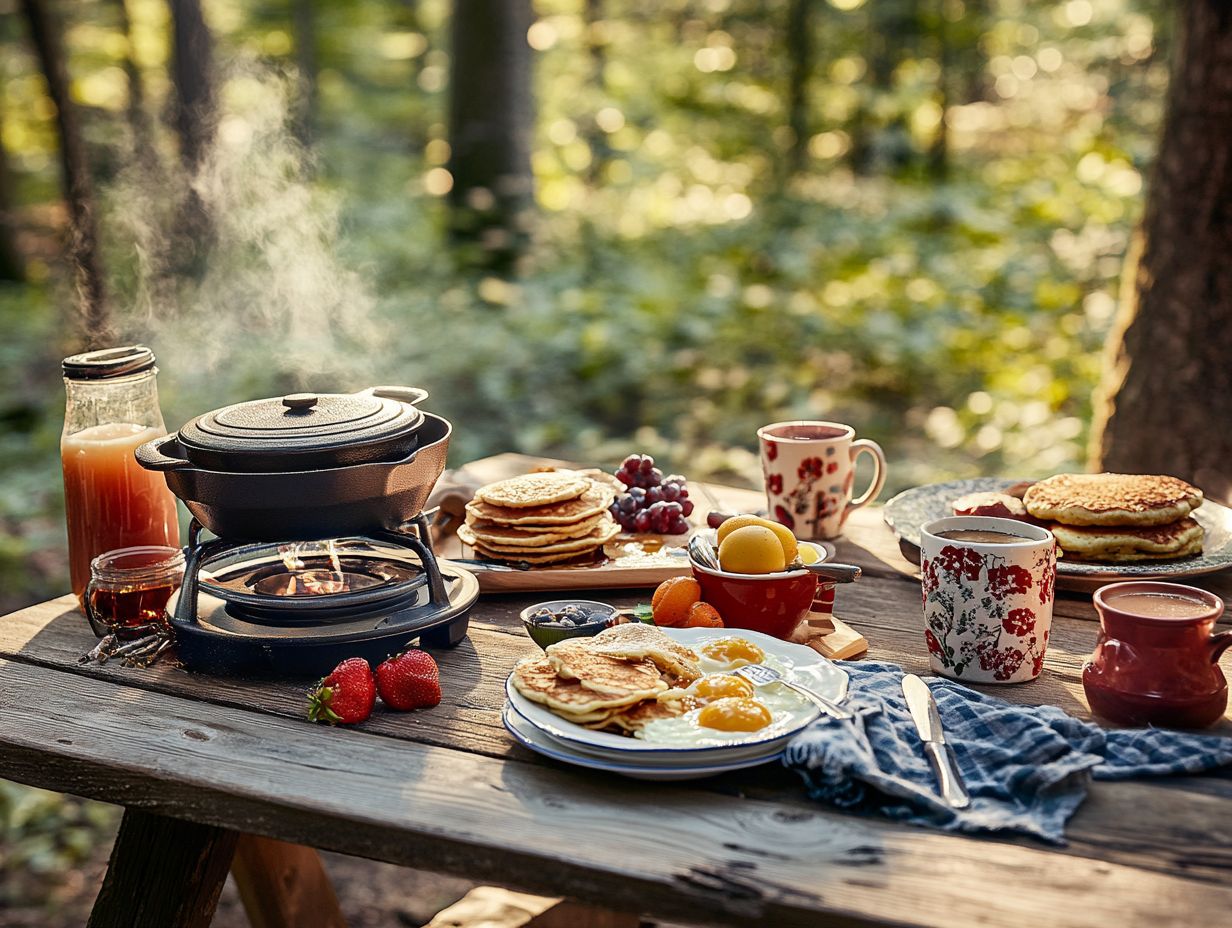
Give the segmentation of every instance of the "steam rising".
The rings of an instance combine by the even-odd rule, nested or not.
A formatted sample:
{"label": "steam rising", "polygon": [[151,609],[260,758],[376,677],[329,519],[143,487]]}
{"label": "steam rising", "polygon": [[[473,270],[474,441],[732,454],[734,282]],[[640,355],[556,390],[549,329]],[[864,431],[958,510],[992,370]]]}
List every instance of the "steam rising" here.
{"label": "steam rising", "polygon": [[[169,425],[218,405],[266,395],[269,388],[333,390],[371,385],[379,375],[379,346],[388,344],[386,323],[379,321],[372,292],[354,270],[343,265],[336,252],[339,232],[337,200],[308,182],[307,155],[293,136],[289,98],[293,82],[250,66],[221,83],[221,113],[214,146],[196,176],[189,177],[179,159],[166,154],[160,167],[136,163],[107,191],[109,238],[125,243],[131,275],[116,288],[132,302],[119,308],[119,327],[129,337],[148,341],[158,354]],[[187,220],[190,190],[195,192],[209,221],[209,235],[196,234]]]}

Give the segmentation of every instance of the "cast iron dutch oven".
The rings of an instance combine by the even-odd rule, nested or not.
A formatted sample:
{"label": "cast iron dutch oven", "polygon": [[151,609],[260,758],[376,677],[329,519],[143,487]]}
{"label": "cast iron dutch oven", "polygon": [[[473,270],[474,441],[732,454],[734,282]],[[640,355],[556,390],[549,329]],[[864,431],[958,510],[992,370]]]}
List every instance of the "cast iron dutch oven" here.
{"label": "cast iron dutch oven", "polygon": [[328,538],[383,529],[394,530],[418,514],[444,467],[451,428],[450,422],[415,408],[429,394],[414,387],[378,386],[356,394],[297,394],[243,403],[206,413],[189,421],[178,432],[141,445],[135,455],[144,468],[163,472],[171,490],[208,530],[226,539],[271,541]]}

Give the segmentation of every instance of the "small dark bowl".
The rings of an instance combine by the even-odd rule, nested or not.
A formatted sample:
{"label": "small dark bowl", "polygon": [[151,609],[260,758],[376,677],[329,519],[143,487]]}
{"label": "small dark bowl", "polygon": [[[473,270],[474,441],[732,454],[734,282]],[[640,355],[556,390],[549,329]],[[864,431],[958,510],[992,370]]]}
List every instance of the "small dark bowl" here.
{"label": "small dark bowl", "polygon": [[[523,610],[520,617],[528,634],[541,648],[545,649],[551,645],[570,638],[591,637],[611,626],[618,610],[613,606],[601,602],[576,599],[564,599],[538,603]],[[570,604],[591,612],[602,612],[605,617],[580,626],[560,628],[537,625],[530,620],[531,614],[545,608],[556,613]]]}

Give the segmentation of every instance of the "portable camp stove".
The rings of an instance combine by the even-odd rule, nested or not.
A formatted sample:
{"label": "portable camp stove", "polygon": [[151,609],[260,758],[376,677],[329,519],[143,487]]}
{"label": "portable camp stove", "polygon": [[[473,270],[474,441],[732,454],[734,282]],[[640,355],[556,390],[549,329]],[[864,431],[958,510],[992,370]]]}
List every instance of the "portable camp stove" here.
{"label": "portable camp stove", "polygon": [[454,647],[466,637],[469,610],[479,595],[478,582],[470,572],[434,556],[426,517],[422,512],[398,531],[374,531],[364,536],[289,543],[201,540],[202,526],[195,518],[190,525],[184,584],[167,605],[179,657],[189,669],[224,674],[323,675],[346,657],[363,657],[375,664],[417,639],[426,647]]}

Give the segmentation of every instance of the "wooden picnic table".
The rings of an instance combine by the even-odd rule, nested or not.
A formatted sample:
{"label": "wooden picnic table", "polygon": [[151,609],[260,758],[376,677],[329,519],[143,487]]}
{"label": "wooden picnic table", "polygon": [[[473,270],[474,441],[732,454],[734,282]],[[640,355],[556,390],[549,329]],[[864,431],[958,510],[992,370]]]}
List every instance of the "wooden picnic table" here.
{"label": "wooden picnic table", "polygon": [[[444,696],[439,708],[407,714],[379,713],[357,729],[324,728],[305,719],[305,682],[212,678],[161,665],[146,669],[77,664],[94,639],[69,595],[0,618],[0,777],[122,805],[126,812],[91,925],[207,925],[241,835],[253,835],[451,874],[621,911],[699,923],[750,925],[1143,926],[1219,924],[1232,913],[1232,775],[1094,784],[1061,849],[1025,839],[958,836],[835,811],[807,800],[795,774],[773,765],[683,784],[648,784],[549,762],[513,744],[500,722],[505,677],[517,660],[536,651],[517,615],[536,595],[482,598],[472,613],[469,639],[454,650],[438,652]],[[864,568],[862,581],[839,590],[835,613],[868,637],[871,657],[927,675],[918,581],[874,506],[853,516],[837,556]],[[1034,683],[989,689],[1012,702],[1053,704],[1086,718],[1080,670],[1098,629],[1089,596],[1060,596],[1043,677]],[[723,505],[746,509],[759,495],[714,486]],[[322,924],[329,905],[300,901],[299,925]],[[472,465],[482,472],[525,467],[529,459],[505,456]],[[606,595],[621,606],[647,600],[647,590]],[[1229,577],[1209,577],[1196,582],[1228,596]]]}

